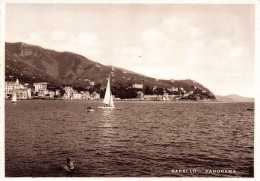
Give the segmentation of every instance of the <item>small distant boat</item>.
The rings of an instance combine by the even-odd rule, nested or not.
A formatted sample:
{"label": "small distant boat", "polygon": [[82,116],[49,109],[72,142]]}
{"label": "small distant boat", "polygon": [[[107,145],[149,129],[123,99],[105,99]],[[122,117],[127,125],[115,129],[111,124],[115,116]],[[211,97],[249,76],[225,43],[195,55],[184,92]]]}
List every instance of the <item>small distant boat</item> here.
{"label": "small distant boat", "polygon": [[247,108],[248,111],[254,111],[254,108]]}
{"label": "small distant boat", "polygon": [[104,106],[100,106],[97,108],[104,109],[111,109],[115,108],[113,100],[113,97],[111,92],[110,81],[110,76],[109,76],[107,85],[104,99],[103,104],[104,102]]}
{"label": "small distant boat", "polygon": [[88,107],[86,111],[89,112],[93,112],[95,110],[90,107]]}
{"label": "small distant boat", "polygon": [[17,103],[17,96],[16,91],[14,91],[12,99],[12,103]]}

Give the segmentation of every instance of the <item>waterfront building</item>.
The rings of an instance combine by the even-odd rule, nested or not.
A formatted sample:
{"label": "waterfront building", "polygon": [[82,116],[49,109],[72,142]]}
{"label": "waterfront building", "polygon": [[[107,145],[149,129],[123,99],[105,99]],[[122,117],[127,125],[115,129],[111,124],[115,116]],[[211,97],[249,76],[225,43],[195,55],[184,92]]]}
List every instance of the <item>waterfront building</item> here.
{"label": "waterfront building", "polygon": [[98,94],[95,90],[91,95],[91,99],[94,100],[100,100],[100,94]]}
{"label": "waterfront building", "polygon": [[55,91],[49,90],[48,89],[48,93],[44,96],[46,97],[47,95],[49,98],[50,99],[54,99],[55,93]]}
{"label": "waterfront building", "polygon": [[80,92],[82,95],[82,99],[90,99],[91,98],[90,93],[89,91],[80,91]]}
{"label": "waterfront building", "polygon": [[137,97],[139,100],[143,100],[144,98],[144,93],[140,91],[137,92]]}
{"label": "waterfront building", "polygon": [[169,99],[169,94],[165,91],[164,90],[162,98],[164,101],[168,101]]}
{"label": "waterfront building", "polygon": [[29,93],[27,88],[21,88],[13,90],[16,91],[17,99],[28,99],[29,95],[27,94]]}
{"label": "waterfront building", "polygon": [[83,96],[82,95],[81,93],[73,93],[73,99],[76,100],[81,100]]}
{"label": "waterfront building", "polygon": [[174,99],[182,96],[177,95],[168,95],[169,100],[172,100],[170,101],[176,100]]}
{"label": "waterfront building", "polygon": [[67,99],[65,100],[70,99],[71,99],[71,96],[67,93],[65,92],[63,96],[63,99]]}
{"label": "waterfront building", "polygon": [[35,92],[36,93],[40,91],[41,90],[47,90],[47,87],[48,83],[46,82],[38,82],[40,83],[35,83],[33,84]]}
{"label": "waterfront building", "polygon": [[49,91],[46,89],[47,90],[43,89],[40,89],[40,91],[39,89],[37,93],[36,91],[36,96],[37,94],[39,98],[44,98],[48,93],[49,95]]}
{"label": "waterfront building", "polygon": [[14,82],[14,89],[21,89],[25,88],[24,85],[19,82],[19,79],[16,79],[16,82]]}
{"label": "waterfront building", "polygon": [[73,90],[72,86],[65,86],[64,89],[65,90],[64,99],[72,99],[73,94],[74,90]]}
{"label": "waterfront building", "polygon": [[159,100],[159,96],[157,95],[144,95],[143,100],[150,101],[155,101]]}
{"label": "waterfront building", "polygon": [[186,97],[190,95],[189,93],[185,93],[184,92],[183,97]]}
{"label": "waterfront building", "polygon": [[17,95],[17,99],[27,99],[29,94],[28,89],[28,88],[24,86],[24,85],[20,83],[18,79],[17,78],[15,82],[9,81],[5,81],[5,98],[8,99],[12,97],[14,91],[16,91]]}
{"label": "waterfront building", "polygon": [[5,98],[8,99],[6,98],[11,98],[14,87],[14,82],[6,81],[5,82]]}
{"label": "waterfront building", "polygon": [[56,97],[57,96],[61,96],[59,95],[61,94],[59,89],[58,88],[55,92]]}
{"label": "waterfront building", "polygon": [[27,90],[28,99],[32,99],[32,89],[28,87]]}

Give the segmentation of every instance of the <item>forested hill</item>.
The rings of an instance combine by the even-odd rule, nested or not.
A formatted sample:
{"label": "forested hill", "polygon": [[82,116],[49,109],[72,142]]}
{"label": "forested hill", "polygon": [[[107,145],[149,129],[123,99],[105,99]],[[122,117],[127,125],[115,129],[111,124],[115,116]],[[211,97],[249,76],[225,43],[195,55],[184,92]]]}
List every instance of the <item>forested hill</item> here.
{"label": "forested hill", "polygon": [[5,69],[6,79],[13,77],[13,79],[19,78],[21,82],[31,83],[45,81],[56,87],[61,87],[65,85],[71,85],[75,87],[86,89],[91,85],[91,82],[95,82],[95,85],[99,85],[101,88],[105,88],[107,79],[109,73],[111,76],[111,82],[112,86],[129,87],[134,83],[143,84],[145,90],[148,86],[151,90],[154,86],[165,89],[175,87],[183,87],[186,91],[193,90],[195,87],[202,91],[203,90],[212,95],[211,98],[215,98],[213,94],[205,87],[197,82],[189,79],[187,80],[159,80],[136,73],[131,71],[116,67],[102,65],[102,64],[95,62],[81,55],[69,52],[58,52],[53,50],[45,49],[41,47],[27,44],[21,42],[17,43],[5,43]]}

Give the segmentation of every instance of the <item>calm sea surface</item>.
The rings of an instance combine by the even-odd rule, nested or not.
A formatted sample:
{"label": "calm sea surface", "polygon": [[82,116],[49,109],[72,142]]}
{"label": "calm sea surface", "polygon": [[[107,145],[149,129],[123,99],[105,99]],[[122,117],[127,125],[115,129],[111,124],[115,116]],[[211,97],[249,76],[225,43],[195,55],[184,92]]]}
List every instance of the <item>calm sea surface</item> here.
{"label": "calm sea surface", "polygon": [[[178,176],[213,177],[253,177],[254,127],[254,112],[246,109],[255,107],[253,103],[197,103],[155,102],[115,102],[116,110],[105,110],[97,109],[93,112],[86,112],[87,105],[96,108],[102,104],[101,102],[50,100],[29,100],[27,101],[19,101],[16,105],[6,100],[5,123],[5,173],[7,177],[21,177],[28,176],[39,177],[52,176],[100,177],[131,176],[146,177],[161,176],[174,177]],[[67,156],[76,161],[75,170],[70,173],[65,172],[63,168],[66,164]],[[235,173],[207,173],[215,170],[235,170]],[[197,173],[185,173],[181,171],[175,172],[180,169]]]}

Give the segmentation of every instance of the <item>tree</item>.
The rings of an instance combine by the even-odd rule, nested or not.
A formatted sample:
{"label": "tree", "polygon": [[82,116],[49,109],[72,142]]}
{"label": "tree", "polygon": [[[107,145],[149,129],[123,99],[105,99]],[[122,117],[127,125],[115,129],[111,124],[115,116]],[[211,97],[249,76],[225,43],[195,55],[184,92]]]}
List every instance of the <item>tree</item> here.
{"label": "tree", "polygon": [[163,91],[164,89],[160,87],[158,88],[156,88],[155,93],[158,95],[163,95]]}
{"label": "tree", "polygon": [[101,89],[103,90],[100,90],[100,97],[103,98],[104,98],[105,94],[105,90]]}
{"label": "tree", "polygon": [[86,91],[86,89],[80,86],[76,86],[78,87],[75,87],[75,90],[80,91],[78,92],[82,91]]}
{"label": "tree", "polygon": [[153,94],[153,92],[149,86],[146,86],[144,93],[149,95]]}
{"label": "tree", "polygon": [[62,97],[65,93],[65,90],[61,88],[62,89],[58,89],[60,90],[60,94]]}
{"label": "tree", "polygon": [[96,91],[100,91],[101,85],[102,84],[97,83],[99,84],[95,84],[94,87],[94,88]]}

